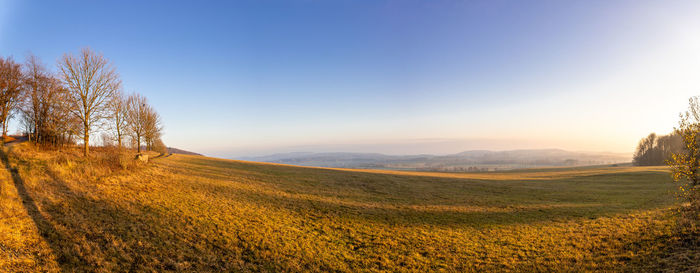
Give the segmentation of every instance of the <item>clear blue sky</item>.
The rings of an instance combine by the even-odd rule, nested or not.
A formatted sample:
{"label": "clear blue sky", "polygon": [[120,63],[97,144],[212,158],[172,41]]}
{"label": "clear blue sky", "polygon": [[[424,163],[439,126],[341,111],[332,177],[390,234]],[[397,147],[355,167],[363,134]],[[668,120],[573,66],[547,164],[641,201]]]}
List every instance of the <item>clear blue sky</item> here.
{"label": "clear blue sky", "polygon": [[372,151],[396,154],[457,152],[469,149],[556,148],[575,150],[631,152],[639,138],[652,131],[668,133],[691,95],[700,95],[700,1],[313,1],[24,1],[0,0],[0,55],[11,55],[20,62],[31,51],[51,67],[64,52],[76,52],[86,45],[110,58],[121,74],[125,91],[143,93],[164,117],[165,143],[171,146],[224,157],[292,151]]}

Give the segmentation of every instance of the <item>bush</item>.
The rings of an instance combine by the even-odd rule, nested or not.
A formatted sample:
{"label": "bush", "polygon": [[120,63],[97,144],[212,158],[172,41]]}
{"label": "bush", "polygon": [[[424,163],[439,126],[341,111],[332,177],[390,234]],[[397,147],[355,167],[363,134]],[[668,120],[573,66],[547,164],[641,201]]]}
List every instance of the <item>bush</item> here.
{"label": "bush", "polygon": [[127,170],[135,168],[142,164],[142,163],[134,159],[134,153],[128,150],[115,147],[106,147],[101,149],[100,148],[100,152],[97,156],[100,163],[104,166],[113,170]]}
{"label": "bush", "polygon": [[[72,177],[77,177],[82,175],[93,176],[107,176],[116,171],[122,171],[133,170],[145,164],[134,160],[135,152],[127,149],[120,149],[116,147],[94,147],[87,158],[83,156],[79,147],[70,147],[59,149],[47,148],[45,147],[41,148],[32,143],[23,143],[12,148],[12,152],[17,159],[40,159],[55,173]],[[32,162],[27,162],[27,164],[32,164]]]}

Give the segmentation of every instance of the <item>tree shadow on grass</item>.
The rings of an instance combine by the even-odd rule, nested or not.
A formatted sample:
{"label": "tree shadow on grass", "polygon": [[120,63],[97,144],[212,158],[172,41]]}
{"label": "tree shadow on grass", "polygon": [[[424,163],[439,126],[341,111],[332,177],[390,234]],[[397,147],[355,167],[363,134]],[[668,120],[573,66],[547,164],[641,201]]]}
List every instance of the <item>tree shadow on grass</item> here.
{"label": "tree shadow on grass", "polygon": [[[637,181],[647,173],[634,173],[611,177],[607,175],[593,175],[571,179],[553,179],[545,182],[537,180],[491,181],[472,179],[435,177],[428,179],[424,177],[377,174],[349,173],[343,171],[318,169],[311,172],[304,168],[275,166],[275,170],[286,170],[287,174],[275,176],[266,174],[271,169],[258,168],[253,164],[237,166],[235,162],[226,162],[229,168],[217,168],[198,161],[193,160],[164,166],[170,171],[187,176],[193,176],[216,180],[209,183],[216,188],[215,192],[228,192],[233,195],[245,190],[247,195],[254,195],[252,202],[267,205],[276,205],[282,201],[283,207],[294,209],[312,202],[320,203],[320,207],[315,205],[311,209],[326,208],[330,211],[341,211],[348,210],[354,214],[367,215],[387,214],[391,216],[404,215],[405,222],[418,222],[459,224],[474,222],[470,219],[483,219],[496,224],[513,220],[513,214],[525,216],[516,218],[524,222],[530,219],[550,219],[554,216],[593,217],[608,216],[640,209],[651,209],[664,206],[669,202],[664,189],[652,179],[645,178],[644,184]],[[499,213],[480,216],[474,211],[467,212],[447,211],[422,212],[406,208],[413,206],[458,206],[507,207],[516,209],[502,210],[508,214]],[[233,182],[240,181],[247,184],[255,184],[259,189],[240,188],[227,185],[226,180]],[[349,203],[357,203],[378,204],[378,206],[354,206]],[[537,209],[523,208],[523,205],[537,205]],[[257,197],[263,197],[265,201],[261,202]],[[207,192],[205,187],[196,187]],[[203,181],[192,181],[198,185]],[[240,166],[252,166],[244,169]]]}
{"label": "tree shadow on grass", "polygon": [[399,202],[364,202],[341,197],[328,197],[321,194],[308,194],[292,193],[276,190],[265,191],[247,187],[234,187],[230,184],[222,183],[193,189],[205,195],[217,195],[224,199],[235,196],[236,200],[289,212],[291,214],[299,214],[311,217],[319,217],[365,223],[383,224],[410,227],[414,226],[463,227],[482,228],[518,224],[531,224],[555,221],[566,221],[578,219],[593,219],[601,217],[608,217],[639,210],[638,208],[627,204],[620,204],[609,201],[569,203],[563,202],[548,202],[520,204],[511,202],[500,205],[456,205],[452,206],[425,204],[412,205]]}
{"label": "tree shadow on grass", "polygon": [[52,180],[52,192],[61,192],[65,196],[60,204],[44,203],[44,208],[66,232],[63,241],[52,241],[53,244],[64,250],[73,249],[64,255],[70,257],[61,261],[61,267],[70,271],[93,271],[97,270],[138,272],[147,271],[180,271],[184,270],[205,271],[213,271],[226,270],[228,264],[222,259],[232,255],[208,255],[204,253],[217,248],[207,241],[200,242],[201,248],[197,248],[197,242],[190,241],[177,234],[184,229],[162,209],[132,203],[120,205],[108,200],[97,199],[72,190],[57,174],[48,169],[46,172]]}
{"label": "tree shadow on grass", "polygon": [[[6,151],[0,151],[0,159],[2,160],[5,167],[11,174],[14,185],[28,214],[34,223],[42,237],[50,245],[55,256],[56,256],[59,263],[62,259],[61,255],[62,251],[56,245],[50,242],[63,241],[63,235],[59,232],[56,229],[41,213],[38,208],[35,201],[28,192],[25,186],[25,184],[19,173],[17,168],[12,167],[9,161]],[[42,259],[41,263],[46,264],[48,261]]]}
{"label": "tree shadow on grass", "polygon": [[[26,210],[38,229],[41,236],[50,247],[62,272],[140,272],[187,271],[200,272],[249,271],[274,263],[269,260],[259,260],[248,263],[242,263],[246,254],[239,251],[241,242],[230,244],[221,244],[214,238],[203,238],[196,226],[187,224],[179,216],[163,207],[148,206],[127,201],[123,202],[96,198],[74,188],[48,167],[43,169],[48,179],[41,182],[41,189],[37,190],[27,185],[20,175],[20,171],[11,165],[6,151],[0,151],[0,158],[11,173],[14,182]],[[12,159],[18,161],[19,165],[29,164],[21,159]],[[42,264],[47,264],[52,261],[46,260]]]}

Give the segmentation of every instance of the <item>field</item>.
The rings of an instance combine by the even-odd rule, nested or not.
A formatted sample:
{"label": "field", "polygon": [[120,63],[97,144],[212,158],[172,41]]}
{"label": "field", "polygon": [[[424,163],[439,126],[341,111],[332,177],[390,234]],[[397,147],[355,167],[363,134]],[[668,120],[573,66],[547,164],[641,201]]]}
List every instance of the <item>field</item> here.
{"label": "field", "polygon": [[76,151],[46,152],[24,144],[2,154],[4,167],[0,176],[0,271],[97,271],[193,271],[197,272],[250,271],[422,272],[427,271],[656,271],[664,269],[690,269],[698,256],[686,253],[681,256],[669,254],[681,243],[673,222],[678,206],[667,170],[661,167],[606,167],[530,170],[495,173],[436,173],[308,168],[217,159],[198,156],[178,155],[156,158],[150,164],[118,168],[108,158],[90,163],[81,158]]}

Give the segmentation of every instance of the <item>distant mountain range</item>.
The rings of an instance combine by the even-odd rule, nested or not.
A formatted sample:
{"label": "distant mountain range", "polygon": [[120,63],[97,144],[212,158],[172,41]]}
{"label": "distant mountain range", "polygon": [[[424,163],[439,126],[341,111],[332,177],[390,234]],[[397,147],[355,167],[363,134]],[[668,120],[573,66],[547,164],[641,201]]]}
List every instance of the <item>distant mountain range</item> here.
{"label": "distant mountain range", "polygon": [[469,151],[448,155],[431,155],[427,154],[415,155],[387,155],[375,153],[321,153],[299,152],[278,154],[256,157],[243,157],[237,159],[252,161],[278,163],[305,166],[351,168],[391,169],[429,171],[486,171],[542,167],[579,166],[626,163],[631,161],[631,155],[619,153],[600,153],[574,152],[557,149],[539,149],[537,150],[521,150],[499,151],[477,150]]}

